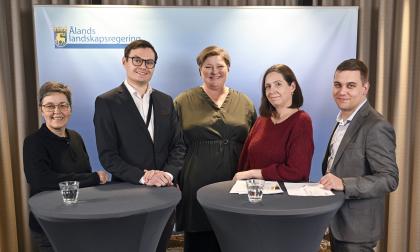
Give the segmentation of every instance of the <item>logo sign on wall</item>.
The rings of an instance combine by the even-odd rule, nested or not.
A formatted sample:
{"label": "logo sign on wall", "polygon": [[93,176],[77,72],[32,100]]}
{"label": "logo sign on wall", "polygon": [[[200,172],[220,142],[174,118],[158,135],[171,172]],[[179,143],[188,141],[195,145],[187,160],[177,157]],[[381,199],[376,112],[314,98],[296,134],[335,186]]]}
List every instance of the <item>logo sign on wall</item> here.
{"label": "logo sign on wall", "polygon": [[232,58],[227,85],[249,96],[258,110],[260,101],[262,76],[266,69],[274,64],[285,64],[293,69],[302,88],[304,99],[303,109],[311,115],[314,130],[315,153],[312,163],[311,180],[317,180],[321,175],[321,163],[338,111],[331,97],[332,78],[336,67],[343,60],[356,57],[358,7],[185,7],[77,6],[45,6],[39,5],[34,7],[38,80],[39,84],[52,80],[63,82],[71,87],[73,95],[73,114],[68,127],[78,131],[84,138],[92,166],[96,170],[102,168],[98,160],[93,122],[95,97],[121,84],[125,77],[125,71],[121,64],[125,46],[134,40],[143,39],[150,41],[157,51],[159,57],[151,83],[152,87],[169,94],[174,98],[181,92],[202,83],[195,60],[198,53],[204,48],[210,45],[217,45],[227,50]]}
{"label": "logo sign on wall", "polygon": [[54,27],[54,40],[56,48],[123,48],[132,41],[140,39],[140,37],[134,36],[130,34],[122,35],[118,36],[112,35],[111,36],[106,33],[101,33],[96,29],[92,27],[86,28],[82,28],[74,26],[66,27],[59,27]]}

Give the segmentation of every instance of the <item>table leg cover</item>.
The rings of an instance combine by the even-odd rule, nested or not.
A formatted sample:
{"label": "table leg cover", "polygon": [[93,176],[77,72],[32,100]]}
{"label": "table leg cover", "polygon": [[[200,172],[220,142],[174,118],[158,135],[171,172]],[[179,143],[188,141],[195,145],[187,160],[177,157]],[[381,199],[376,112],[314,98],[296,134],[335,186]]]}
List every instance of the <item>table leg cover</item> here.
{"label": "table leg cover", "polygon": [[[46,233],[56,252],[90,252],[94,251],[109,252],[121,251],[128,252],[150,252],[156,250],[160,237],[174,207],[170,207],[162,210],[125,217],[107,219],[91,220],[59,221],[46,220],[37,218]],[[105,232],[107,238],[105,239]]]}
{"label": "table leg cover", "polygon": [[213,209],[204,209],[215,232],[220,245],[223,252],[256,252],[290,251],[309,252],[319,251],[319,247],[325,231],[336,211],[330,212],[315,216],[297,216],[245,216],[240,214],[230,213]]}

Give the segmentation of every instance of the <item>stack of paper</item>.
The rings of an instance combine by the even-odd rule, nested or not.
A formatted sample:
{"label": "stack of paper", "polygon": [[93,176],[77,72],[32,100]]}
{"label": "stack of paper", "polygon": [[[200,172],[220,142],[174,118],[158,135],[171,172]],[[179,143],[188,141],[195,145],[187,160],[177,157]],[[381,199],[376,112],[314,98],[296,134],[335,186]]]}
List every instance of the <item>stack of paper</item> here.
{"label": "stack of paper", "polygon": [[[272,194],[283,193],[283,191],[279,185],[277,181],[265,181],[264,187],[263,190],[263,194]],[[247,194],[246,180],[237,180],[233,187],[231,188],[230,193],[245,194]]]}
{"label": "stack of paper", "polygon": [[285,182],[284,184],[286,188],[289,195],[294,196],[330,196],[334,195],[331,191],[324,188],[322,184],[316,183],[289,183]]}

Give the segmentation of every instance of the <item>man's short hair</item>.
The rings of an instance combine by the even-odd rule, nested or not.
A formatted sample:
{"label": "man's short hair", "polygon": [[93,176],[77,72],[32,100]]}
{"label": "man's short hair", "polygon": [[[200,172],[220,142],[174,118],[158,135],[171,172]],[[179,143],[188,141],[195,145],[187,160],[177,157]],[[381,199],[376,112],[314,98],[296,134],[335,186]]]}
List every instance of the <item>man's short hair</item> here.
{"label": "man's short hair", "polygon": [[359,71],[360,73],[362,82],[364,83],[368,81],[368,68],[361,60],[355,59],[348,59],[339,64],[337,68],[336,67],[336,72],[347,71]]}
{"label": "man's short hair", "polygon": [[154,52],[155,58],[155,62],[157,62],[158,56],[156,51],[151,43],[145,40],[135,40],[126,46],[124,52],[124,57],[126,58],[130,57],[129,56],[130,51],[139,48],[150,48]]}

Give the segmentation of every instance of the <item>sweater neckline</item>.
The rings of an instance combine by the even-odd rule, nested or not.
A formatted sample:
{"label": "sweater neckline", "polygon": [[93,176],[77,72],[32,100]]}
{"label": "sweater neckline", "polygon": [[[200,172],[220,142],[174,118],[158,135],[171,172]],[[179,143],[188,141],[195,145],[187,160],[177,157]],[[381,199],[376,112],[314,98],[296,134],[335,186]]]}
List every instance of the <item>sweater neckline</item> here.
{"label": "sweater neckline", "polygon": [[271,119],[271,117],[267,117],[267,121],[268,119],[270,123],[274,126],[282,125],[287,122],[291,120],[292,118],[296,117],[296,115],[301,113],[302,111],[303,113],[303,110],[300,110],[296,111],[296,112],[292,114],[287,118],[283,121],[279,123],[274,123]]}
{"label": "sweater neckline", "polygon": [[217,105],[210,97],[205,91],[203,87],[199,86],[201,87],[198,87],[201,92],[201,93],[205,100],[207,100],[212,106],[218,110],[223,109],[229,101],[231,94],[232,89],[230,88],[228,88],[228,92],[225,98],[225,99],[220,107],[217,106]]}
{"label": "sweater neckline", "polygon": [[63,137],[58,136],[49,130],[45,123],[43,123],[41,127],[41,130],[45,136],[46,135],[49,138],[58,141],[68,141],[70,140],[70,136],[69,132],[67,128],[65,129],[66,135],[67,136]]}

